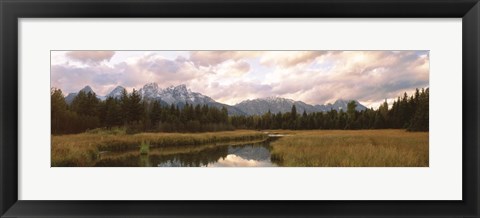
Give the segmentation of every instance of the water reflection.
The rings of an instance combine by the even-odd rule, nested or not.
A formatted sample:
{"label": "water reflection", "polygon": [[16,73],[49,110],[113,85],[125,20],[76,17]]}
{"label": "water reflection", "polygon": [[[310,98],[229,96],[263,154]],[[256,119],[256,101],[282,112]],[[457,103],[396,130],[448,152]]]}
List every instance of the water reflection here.
{"label": "water reflection", "polygon": [[273,167],[278,165],[272,163],[270,149],[269,140],[258,143],[251,143],[239,145],[209,146],[191,148],[159,149],[151,149],[150,155],[141,155],[136,151],[111,153],[102,157],[94,166],[107,167]]}
{"label": "water reflection", "polygon": [[272,167],[276,165],[271,162],[270,157],[271,156],[270,151],[266,144],[264,145],[256,145],[233,146],[229,147],[228,154],[225,158],[220,158],[214,163],[208,164],[207,167]]}
{"label": "water reflection", "polygon": [[260,160],[245,159],[239,156],[232,154],[228,154],[227,157],[219,159],[217,162],[210,164],[207,165],[207,167],[272,167],[276,166],[269,160],[264,160],[258,161]]}
{"label": "water reflection", "polygon": [[216,162],[220,158],[225,158],[228,154],[228,146],[220,146],[222,147],[208,148],[198,152],[183,153],[168,155],[153,155],[152,162],[154,166],[163,167],[194,167],[207,166],[208,164]]}

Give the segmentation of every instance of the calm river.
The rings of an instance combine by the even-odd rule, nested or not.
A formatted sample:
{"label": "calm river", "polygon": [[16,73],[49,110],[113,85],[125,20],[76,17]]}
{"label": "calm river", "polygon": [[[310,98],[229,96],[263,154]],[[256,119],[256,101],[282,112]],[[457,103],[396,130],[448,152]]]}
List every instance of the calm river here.
{"label": "calm river", "polygon": [[171,148],[169,150],[158,148],[150,149],[149,155],[140,155],[138,151],[118,152],[105,152],[97,162],[95,166],[102,167],[277,167],[276,163],[272,162],[270,142],[276,139],[273,137],[261,142],[232,145],[228,145],[206,147],[199,150],[194,148],[190,149],[186,149],[182,148],[182,150]]}

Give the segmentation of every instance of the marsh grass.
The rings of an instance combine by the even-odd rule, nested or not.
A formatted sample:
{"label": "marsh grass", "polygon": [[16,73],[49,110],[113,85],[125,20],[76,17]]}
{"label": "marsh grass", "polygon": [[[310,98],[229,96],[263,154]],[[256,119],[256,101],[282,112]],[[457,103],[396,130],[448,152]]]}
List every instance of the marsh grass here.
{"label": "marsh grass", "polygon": [[429,156],[428,133],[424,132],[407,132],[403,130],[315,130],[313,131],[279,131],[280,133],[289,135],[272,142],[272,160],[283,166],[296,166],[335,167],[429,167]]}
{"label": "marsh grass", "polygon": [[52,136],[51,156],[51,164],[53,167],[60,166],[92,166],[99,156],[101,151],[109,151],[111,152],[120,151],[139,150],[138,146],[143,142],[149,142],[149,146],[150,150],[154,148],[166,148],[171,147],[196,146],[208,144],[214,145],[228,142],[245,141],[252,141],[262,139],[267,139],[266,135],[260,132],[248,130],[239,130],[235,131],[214,132],[200,133],[142,133],[130,135],[123,133],[113,134],[109,132],[100,131],[88,132],[80,134],[62,135],[56,135]]}
{"label": "marsh grass", "polygon": [[142,141],[141,145],[140,146],[140,151],[139,151],[141,155],[148,155],[150,151],[150,143],[148,142]]}
{"label": "marsh grass", "polygon": [[101,134],[118,135],[123,135],[128,134],[127,132],[127,128],[123,127],[113,127],[109,129],[107,128],[97,128],[85,131],[85,133],[90,134]]}
{"label": "marsh grass", "polygon": [[[281,166],[290,166],[301,167],[305,166],[328,167],[429,167],[429,158],[428,133],[422,132],[409,132],[402,130],[308,130],[304,131],[284,130],[273,130],[268,133],[287,135],[271,142],[272,161]],[[247,130],[201,133],[143,133],[130,135],[120,130],[95,130],[81,134],[52,136],[52,166],[93,166],[100,159],[119,159],[142,154],[149,154],[142,156],[161,155],[186,154],[225,145],[245,144],[247,142],[259,142],[266,139],[266,134],[261,132]]]}

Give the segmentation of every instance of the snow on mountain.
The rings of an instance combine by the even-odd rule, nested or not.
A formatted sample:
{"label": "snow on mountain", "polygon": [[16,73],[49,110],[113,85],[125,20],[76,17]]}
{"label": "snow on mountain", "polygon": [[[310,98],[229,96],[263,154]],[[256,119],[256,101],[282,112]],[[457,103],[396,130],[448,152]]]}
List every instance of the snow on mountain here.
{"label": "snow on mountain", "polygon": [[105,98],[112,97],[118,99],[122,96],[122,94],[125,89],[125,88],[121,86],[117,86],[117,87],[113,89],[110,93],[105,96]]}
{"label": "snow on mountain", "polygon": [[276,113],[280,112],[284,113],[286,112],[290,112],[293,105],[295,105],[298,113],[303,113],[304,110],[308,113],[315,112],[316,110],[314,106],[305,103],[300,101],[296,101],[289,99],[282,98],[276,97],[269,97],[265,98],[262,98],[250,100],[243,101],[235,105],[239,109],[247,114],[252,115],[260,115],[266,113],[270,110],[271,113]]}
{"label": "snow on mountain", "polygon": [[229,105],[224,104],[217,102],[211,98],[200,93],[194,92],[189,89],[183,84],[176,86],[171,86],[164,89],[158,87],[157,83],[148,83],[142,87],[139,91],[143,99],[152,100],[159,100],[161,103],[170,105],[173,104],[177,105],[182,106],[186,104],[201,105],[206,105],[219,108],[226,107],[229,114],[232,115],[243,115],[246,114],[236,108]]}
{"label": "snow on mountain", "polygon": [[229,105],[217,102],[211,98],[200,93],[193,92],[189,89],[187,89],[186,85],[182,84],[182,85],[168,87],[159,91],[159,99],[164,102],[168,104],[173,104],[182,105],[186,103],[196,105],[207,105],[213,107],[220,108],[225,107],[230,115],[246,115],[243,111],[239,110],[236,108]]}
{"label": "snow on mountain", "polygon": [[139,91],[139,92],[143,99],[153,100],[157,99],[159,96],[159,92],[160,90],[157,84],[155,83],[147,83],[149,84],[145,84]]}
{"label": "snow on mountain", "polygon": [[[295,105],[297,113],[303,113],[303,111],[308,113],[317,112],[324,112],[332,110],[341,111],[339,110],[347,111],[347,106],[349,101],[341,100],[337,100],[334,104],[320,105],[314,105],[307,104],[301,101],[296,101],[289,99],[274,97],[267,97],[269,98],[264,98],[242,101],[234,106],[249,115],[261,115],[268,112],[276,113],[280,112],[284,113],[286,112],[290,112],[293,105]],[[356,109],[359,111],[366,109],[366,107],[362,105],[357,101],[357,105]]]}
{"label": "snow on mountain", "polygon": [[185,104],[185,103],[197,105],[198,104],[206,104],[211,103],[215,101],[209,97],[196,92],[193,92],[189,89],[184,84],[176,86],[171,86],[164,89],[159,88],[156,83],[149,83],[145,85],[139,91],[141,95],[144,99],[151,100],[159,100],[167,104],[176,104],[181,103]]}
{"label": "snow on mountain", "polygon": [[[181,107],[188,103],[188,104],[199,105],[206,105],[219,108],[226,107],[230,115],[261,115],[268,112],[275,113],[281,112],[283,113],[290,112],[293,105],[296,106],[297,113],[303,113],[304,111],[308,113],[317,112],[324,112],[332,110],[343,111],[347,110],[348,101],[340,99],[331,104],[331,103],[323,105],[312,105],[299,101],[295,101],[291,99],[276,97],[269,97],[243,101],[233,106],[217,102],[211,98],[200,93],[191,91],[183,84],[176,86],[171,86],[163,89],[159,87],[157,83],[148,83],[138,90],[143,99],[148,101],[157,100],[165,105],[169,105],[173,104]],[[118,86],[105,96],[97,96],[100,100],[104,100],[108,97],[120,98],[125,87]],[[65,98],[66,102],[70,104],[78,93],[69,93]],[[78,92],[95,93],[91,87],[87,85]],[[356,110],[359,111],[367,109],[357,101],[356,101],[357,105]]]}

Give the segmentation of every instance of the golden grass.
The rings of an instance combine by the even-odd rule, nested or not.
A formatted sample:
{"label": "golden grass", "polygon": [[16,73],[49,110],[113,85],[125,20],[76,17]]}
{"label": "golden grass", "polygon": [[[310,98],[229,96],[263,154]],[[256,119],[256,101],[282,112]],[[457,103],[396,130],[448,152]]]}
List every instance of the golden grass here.
{"label": "golden grass", "polygon": [[123,134],[113,134],[101,132],[95,133],[87,133],[56,136],[52,136],[51,158],[52,166],[92,166],[98,157],[100,151],[111,151],[138,150],[142,142],[148,141],[151,148],[162,148],[184,146],[197,146],[207,144],[219,144],[227,142],[244,141],[252,141],[266,138],[267,136],[260,132],[248,130],[239,130],[235,131],[214,132],[200,133],[143,133],[131,135]]}
{"label": "golden grass", "polygon": [[272,147],[272,159],[276,162],[283,166],[304,166],[327,167],[428,167],[429,163],[429,144],[428,133],[424,132],[409,132],[402,130],[316,130],[300,131],[278,130],[271,130],[270,133],[290,134],[271,143]]}
{"label": "golden grass", "polygon": [[139,149],[142,142],[149,142],[150,153],[160,155],[196,152],[204,149],[222,145],[241,144],[248,142],[265,140],[266,136],[263,132],[288,135],[272,142],[272,161],[281,166],[351,167],[428,167],[429,161],[428,132],[407,132],[403,130],[307,130],[303,131],[287,130],[266,130],[261,132],[248,130],[232,131],[200,133],[144,133],[129,135],[119,132],[92,131],[87,133],[57,136],[52,136],[52,166],[93,166],[100,156],[100,151],[123,151],[102,154],[104,158],[139,154]]}

